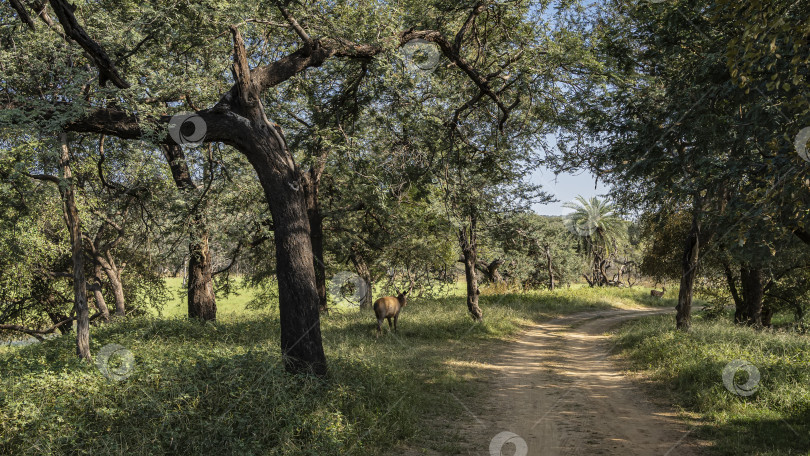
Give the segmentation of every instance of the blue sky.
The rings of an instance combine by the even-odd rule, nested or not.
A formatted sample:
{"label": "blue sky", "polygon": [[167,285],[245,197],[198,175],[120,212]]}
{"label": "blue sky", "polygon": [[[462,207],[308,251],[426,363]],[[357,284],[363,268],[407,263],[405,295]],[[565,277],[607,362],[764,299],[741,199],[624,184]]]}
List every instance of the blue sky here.
{"label": "blue sky", "polygon": [[572,201],[576,196],[581,195],[587,198],[604,195],[608,193],[609,189],[600,181],[595,189],[595,179],[591,174],[586,171],[575,174],[561,174],[557,177],[551,172],[545,169],[540,169],[531,175],[530,182],[542,185],[544,190],[560,201],[543,205],[536,204],[531,207],[537,213],[543,215],[563,215],[571,212],[571,210],[561,207],[564,203]]}

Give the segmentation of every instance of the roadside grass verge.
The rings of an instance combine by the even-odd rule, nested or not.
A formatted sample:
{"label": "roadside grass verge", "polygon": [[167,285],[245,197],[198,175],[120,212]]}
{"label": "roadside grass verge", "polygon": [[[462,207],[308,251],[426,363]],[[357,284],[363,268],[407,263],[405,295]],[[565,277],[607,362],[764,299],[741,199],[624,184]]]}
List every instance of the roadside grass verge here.
{"label": "roadside grass verge", "polygon": [[[216,323],[200,324],[179,316],[131,318],[92,328],[91,349],[95,356],[107,344],[120,344],[132,352],[135,362],[126,379],[110,381],[93,364],[76,361],[73,337],[60,337],[24,347],[9,347],[0,352],[0,454],[267,454],[271,455],[388,454],[403,446],[429,448],[442,452],[459,451],[461,443],[448,436],[450,431],[429,425],[437,420],[453,423],[467,413],[459,401],[474,403],[476,396],[484,393],[480,365],[530,323],[574,312],[651,304],[667,304],[667,300],[647,301],[648,289],[571,289],[525,293],[480,296],[486,322],[475,325],[467,316],[464,297],[454,296],[438,299],[412,298],[400,317],[400,332],[375,339],[376,324],[372,311],[338,306],[322,319],[323,340],[329,364],[329,376],[324,380],[285,374],[280,364],[278,313],[274,306],[260,312],[237,307],[223,314]],[[109,361],[113,370],[120,365],[116,356]]]}
{"label": "roadside grass verge", "polygon": [[[699,437],[712,442],[712,451],[718,454],[775,455],[810,455],[810,339],[806,336],[788,332],[761,331],[733,325],[727,315],[723,321],[706,321],[695,318],[690,332],[675,331],[669,317],[655,316],[628,322],[617,333],[616,342],[635,370],[647,378],[678,407],[697,414],[701,424],[697,432]],[[748,397],[735,394],[724,386],[723,377],[724,368],[733,360],[744,360],[756,367],[761,377],[757,391]],[[748,374],[740,371],[733,377],[736,384],[743,385],[748,379]]]}

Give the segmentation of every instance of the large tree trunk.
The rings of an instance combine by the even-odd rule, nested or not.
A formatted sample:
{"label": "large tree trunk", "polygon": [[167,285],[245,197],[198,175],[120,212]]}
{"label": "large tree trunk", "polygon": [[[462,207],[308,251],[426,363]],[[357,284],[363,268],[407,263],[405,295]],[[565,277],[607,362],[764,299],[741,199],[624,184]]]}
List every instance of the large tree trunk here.
{"label": "large tree trunk", "polygon": [[696,198],[695,204],[696,206],[693,210],[692,222],[689,233],[686,239],[682,260],[682,274],[678,299],[676,319],[676,325],[678,329],[684,330],[688,330],[691,324],[691,310],[694,282],[696,277],[699,255],[699,247],[700,227],[698,217],[698,202]]}
{"label": "large tree trunk", "polygon": [[762,311],[764,292],[764,284],[762,278],[762,271],[760,267],[743,267],[741,280],[743,299],[746,305],[746,323],[753,326],[758,327],[762,327]]}
{"label": "large tree trunk", "polygon": [[555,284],[551,252],[550,245],[545,245],[545,252],[547,259],[547,269],[549,277],[549,288],[552,292],[555,288]]}
{"label": "large tree trunk", "polygon": [[[255,169],[269,205],[274,225],[281,332],[281,349],[286,371],[294,373],[306,373],[322,376],[326,374],[326,361],[322,346],[320,326],[319,296],[315,283],[314,264],[307,207],[300,172],[286,146],[281,132],[268,122],[261,109],[252,116],[250,136],[243,139],[237,146]],[[261,103],[256,98],[255,102],[260,108]]]}
{"label": "large tree trunk", "polygon": [[320,212],[320,207],[318,194],[319,192],[320,174],[323,168],[322,161],[318,164],[313,166],[308,173],[304,174],[304,188],[307,207],[307,214],[309,221],[311,233],[310,233],[313,255],[316,288],[318,295],[320,312],[328,312],[327,303],[326,280],[325,263],[323,257],[323,242],[324,238],[323,227],[323,218]]}
{"label": "large tree trunk", "polygon": [[276,259],[279,288],[279,297],[281,332],[281,346],[285,367],[290,372],[326,375],[326,362],[321,340],[318,292],[315,283],[315,275],[309,223],[303,192],[298,184],[300,180],[296,168],[281,171],[276,156],[282,154],[275,143],[267,143],[268,138],[257,138],[257,149],[246,154],[256,170],[270,206],[275,228]]}
{"label": "large tree trunk", "polygon": [[63,202],[63,206],[72,248],[72,256],[74,295],[74,307],[77,317],[77,355],[82,359],[91,360],[91,355],[89,345],[89,311],[87,301],[86,281],[84,271],[84,254],[81,235],[81,226],[75,199],[72,172],[70,165],[70,156],[66,133],[60,133],[61,157],[60,162],[65,183],[60,184]]}
{"label": "large tree trunk", "polygon": [[470,215],[470,223],[468,227],[459,229],[459,241],[463,256],[465,269],[465,275],[467,287],[467,304],[468,310],[474,321],[483,321],[483,315],[478,303],[480,292],[477,281],[476,272],[477,251],[476,238],[476,214]]}
{"label": "large tree trunk", "polygon": [[225,118],[233,121],[238,131],[230,135],[230,144],[243,153],[255,170],[268,202],[273,221],[278,285],[282,359],[286,370],[292,373],[303,373],[325,376],[327,369],[320,328],[319,298],[315,283],[314,262],[303,179],[291,153],[288,149],[281,128],[267,119],[259,85],[253,81],[243,40],[237,28],[231,26],[234,44],[234,59],[233,72],[236,82],[234,89],[226,94],[219,103],[229,106]]}
{"label": "large tree trunk", "polygon": [[[212,321],[216,319],[216,302],[213,284],[212,262],[209,247],[209,233],[201,204],[191,213],[192,225],[190,232],[187,291],[188,316],[206,321]],[[197,188],[192,179],[182,147],[178,145],[163,146],[164,155],[169,165],[175,185],[188,199],[193,191]]]}

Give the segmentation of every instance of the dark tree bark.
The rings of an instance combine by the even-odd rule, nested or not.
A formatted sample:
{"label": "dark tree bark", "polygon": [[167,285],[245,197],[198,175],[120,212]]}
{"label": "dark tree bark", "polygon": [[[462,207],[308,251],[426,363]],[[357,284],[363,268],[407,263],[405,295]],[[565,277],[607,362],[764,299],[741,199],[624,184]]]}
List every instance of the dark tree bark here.
{"label": "dark tree bark", "polygon": [[550,245],[546,244],[545,247],[545,252],[547,260],[547,269],[549,277],[549,288],[552,292],[555,287],[555,282],[553,269],[552,258],[551,250]]}
{"label": "dark tree bark", "polygon": [[691,307],[692,303],[694,282],[697,274],[697,270],[699,255],[700,239],[700,226],[698,218],[699,205],[696,197],[690,230],[685,241],[685,245],[682,260],[682,274],[678,299],[676,319],[676,323],[677,329],[684,330],[688,330],[691,324]]}
{"label": "dark tree bark", "polygon": [[476,272],[477,253],[476,234],[477,216],[473,213],[470,217],[468,226],[464,228],[459,229],[459,243],[462,251],[465,269],[465,275],[467,287],[467,306],[470,314],[474,321],[483,321],[483,315],[478,303],[480,292],[477,281]]}
{"label": "dark tree bark", "polygon": [[256,171],[270,208],[274,226],[281,329],[281,346],[284,365],[290,373],[307,373],[322,376],[326,374],[326,362],[321,341],[319,300],[315,282],[314,262],[306,200],[302,186],[302,176],[283,138],[283,133],[278,125],[272,124],[265,115],[259,86],[254,80],[247,63],[247,56],[241,35],[236,27],[231,27],[234,43],[234,72],[238,89],[226,95],[226,102],[232,106],[233,115],[245,118],[246,122],[238,122],[240,133],[234,139],[234,146],[243,153]]}
{"label": "dark tree bark", "polygon": [[91,360],[91,355],[89,345],[89,311],[87,301],[86,281],[84,271],[84,253],[81,232],[81,225],[75,200],[74,188],[67,137],[66,133],[59,133],[61,149],[60,163],[62,170],[64,182],[59,185],[62,196],[64,212],[71,241],[74,290],[74,307],[77,317],[77,355],[82,359]]}
{"label": "dark tree bark", "polygon": [[764,285],[761,268],[753,266],[748,266],[741,269],[741,287],[746,311],[745,313],[746,323],[751,326],[762,327],[762,310],[764,294]]}
{"label": "dark tree bark", "polygon": [[744,302],[737,289],[736,283],[736,279],[729,263],[724,260],[723,265],[724,275],[726,279],[728,287],[733,299],[735,306],[735,312],[734,319],[735,323],[740,323],[744,320],[743,316],[744,310]]}
{"label": "dark tree bark", "polygon": [[773,307],[769,303],[765,302],[762,307],[762,312],[761,323],[763,327],[772,327],[772,322],[771,322],[774,311]]}
{"label": "dark tree bark", "polygon": [[311,240],[315,274],[316,288],[318,294],[319,308],[321,312],[327,312],[326,280],[325,263],[323,257],[324,246],[323,217],[320,210],[319,194],[320,180],[321,175],[325,166],[324,156],[320,156],[318,161],[308,172],[304,174],[304,189],[307,207],[307,214],[309,221],[311,233],[310,236]]}
{"label": "dark tree bark", "polygon": [[[190,233],[187,290],[187,297],[188,317],[207,321],[216,321],[216,301],[213,284],[212,261],[209,248],[209,232],[201,204],[192,208]],[[182,147],[176,144],[164,146],[163,151],[170,168],[173,179],[177,188],[189,199],[197,187],[192,179]]]}

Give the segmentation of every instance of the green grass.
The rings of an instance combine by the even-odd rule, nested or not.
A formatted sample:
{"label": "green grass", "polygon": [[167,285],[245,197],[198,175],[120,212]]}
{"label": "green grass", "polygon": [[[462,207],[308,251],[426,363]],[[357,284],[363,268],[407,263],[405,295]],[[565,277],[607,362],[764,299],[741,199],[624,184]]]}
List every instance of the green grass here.
{"label": "green grass", "polygon": [[184,319],[176,309],[159,316],[133,318],[92,328],[91,349],[96,355],[105,344],[121,344],[134,354],[135,364],[128,378],[117,382],[106,379],[94,365],[76,361],[71,337],[60,337],[43,343],[0,352],[0,454],[307,454],[393,454],[406,446],[429,447],[441,452],[458,452],[460,444],[444,426],[432,426],[438,420],[451,423],[465,412],[455,398],[474,404],[476,395],[485,394],[480,363],[496,353],[526,324],[578,311],[634,306],[640,303],[671,305],[671,300],[649,300],[647,288],[628,290],[569,289],[547,292],[480,296],[486,322],[474,325],[467,315],[463,297],[451,296],[441,299],[412,298],[400,318],[400,333],[375,339],[375,320],[371,311],[337,307],[321,321],[330,374],[323,380],[286,374],[280,366],[278,314],[274,306],[264,311],[245,311],[248,294],[218,304],[221,310],[217,323],[202,324]]}
{"label": "green grass", "polygon": [[[718,454],[773,455],[810,455],[810,340],[805,336],[787,332],[760,331],[731,324],[729,315],[724,321],[704,321],[698,318],[688,333],[673,330],[669,317],[650,317],[627,323],[616,335],[618,344],[630,361],[632,368],[649,378],[677,406],[698,416],[698,436],[711,442],[713,451]],[[757,368],[761,377],[756,393],[750,396],[740,396],[726,389],[723,382],[723,370],[728,363],[737,359],[747,361]],[[746,383],[748,374],[739,371],[734,378],[737,384]]]}
{"label": "green grass", "polygon": [[[159,313],[155,311],[155,315],[167,317],[182,317],[187,315],[187,299],[181,277],[175,278],[171,277],[165,279],[166,285],[172,295],[172,299],[166,303]],[[226,298],[218,296],[216,300],[217,310],[218,317],[229,316],[233,314],[244,314],[246,304],[254,298],[254,292],[250,289],[243,289],[233,293]]]}

